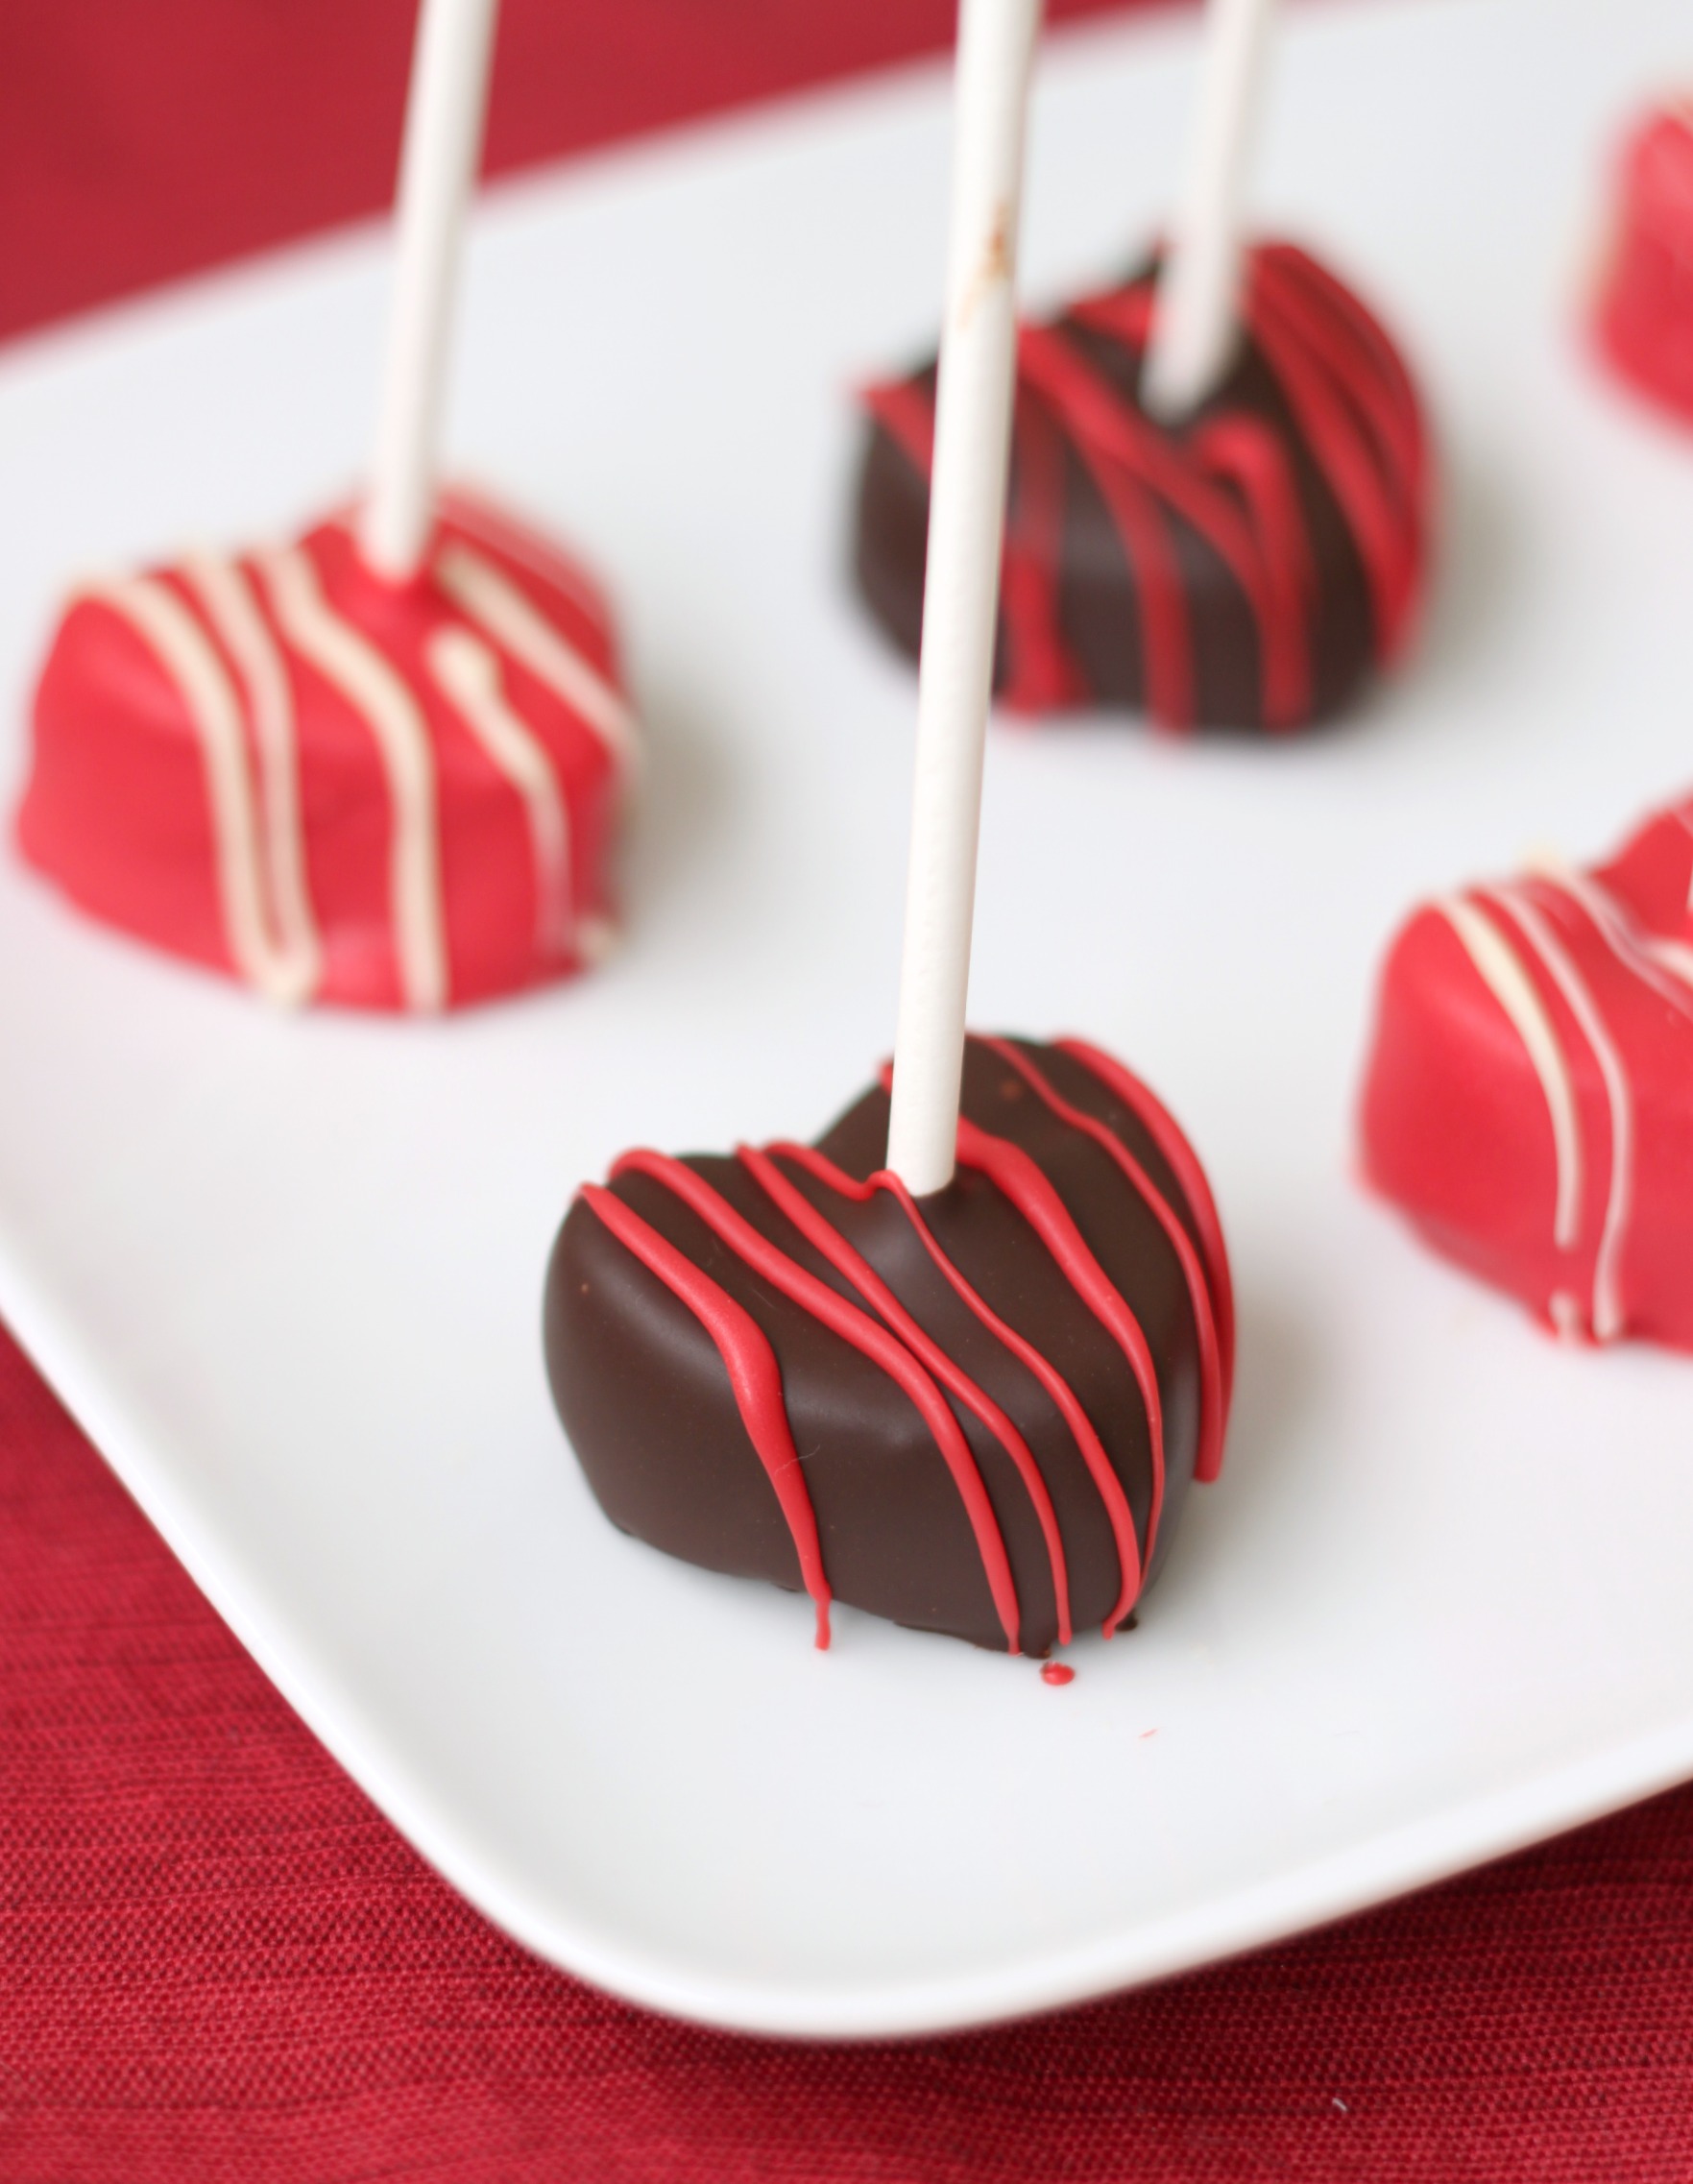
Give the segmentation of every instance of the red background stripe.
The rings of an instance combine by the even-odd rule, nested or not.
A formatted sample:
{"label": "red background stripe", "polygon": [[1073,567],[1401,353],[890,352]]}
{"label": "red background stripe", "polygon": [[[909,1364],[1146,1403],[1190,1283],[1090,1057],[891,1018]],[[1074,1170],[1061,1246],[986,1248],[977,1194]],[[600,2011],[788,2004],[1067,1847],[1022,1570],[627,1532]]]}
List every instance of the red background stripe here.
{"label": "red background stripe", "polygon": [[[393,192],[413,12],[411,0],[8,0],[0,10],[0,334],[382,207]],[[954,0],[504,0],[494,73],[487,165],[498,173],[940,47],[950,38]],[[1049,0],[1053,20],[1102,12],[1114,0]]]}

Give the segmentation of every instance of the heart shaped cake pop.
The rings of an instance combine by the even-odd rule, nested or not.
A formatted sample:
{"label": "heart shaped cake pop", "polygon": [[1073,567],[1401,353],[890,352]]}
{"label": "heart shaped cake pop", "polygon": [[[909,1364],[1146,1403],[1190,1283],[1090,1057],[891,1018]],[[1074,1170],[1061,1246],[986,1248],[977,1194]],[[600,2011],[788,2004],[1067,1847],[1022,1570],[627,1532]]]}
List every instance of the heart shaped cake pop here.
{"label": "heart shaped cake pop", "polygon": [[999,1650],[1043,1655],[1087,1624],[1119,1629],[1163,1557],[1190,1480],[1217,1476],[1233,1376],[1233,1311],[1222,1234],[1200,1166],[1167,1110],[1127,1070],[1087,1045],[973,1037],[967,1044],[955,1181],[919,1201],[884,1167],[889,1109],[885,1076],[816,1143],[681,1159],[637,1151],[577,1197],[560,1231],[545,1288],[545,1356],[560,1416],[601,1507],[624,1530],[687,1561],[810,1593],[825,1644],[831,1599]]}
{"label": "heart shaped cake pop", "polygon": [[150,573],[85,588],[62,618],[36,694],[32,766],[17,823],[23,854],[84,910],[165,950],[244,980],[274,1000],[427,1011],[568,975],[597,956],[611,927],[608,854],[635,744],[608,613],[596,585],[556,548],[477,497],[445,495],[420,571],[398,583],[372,573],[345,519],[322,523],[295,546],[231,560],[203,555]]}
{"label": "heart shaped cake pop", "polygon": [[1543,869],[1499,885],[1476,886],[1417,910],[1396,937],[1384,968],[1362,1111],[1363,1164],[1369,1183],[1405,1210],[1433,1248],[1517,1298],[1564,1338],[1608,1342],[1631,1334],[1693,1350],[1693,799],[1654,815],[1609,863],[1583,872]]}
{"label": "heart shaped cake pop", "polygon": [[[1362,303],[1304,252],[1266,243],[1247,256],[1238,357],[1222,383],[1178,426],[1157,423],[1140,402],[1158,268],[1021,331],[995,681],[1003,704],[1030,714],[1091,704],[1143,710],[1163,725],[1290,731],[1333,715],[1405,645],[1421,600],[1427,546],[1430,466],[1419,400],[1392,343]],[[857,581],[874,615],[904,650],[915,654],[922,612],[936,382],[933,365],[866,394],[873,422],[860,477],[856,546]]]}

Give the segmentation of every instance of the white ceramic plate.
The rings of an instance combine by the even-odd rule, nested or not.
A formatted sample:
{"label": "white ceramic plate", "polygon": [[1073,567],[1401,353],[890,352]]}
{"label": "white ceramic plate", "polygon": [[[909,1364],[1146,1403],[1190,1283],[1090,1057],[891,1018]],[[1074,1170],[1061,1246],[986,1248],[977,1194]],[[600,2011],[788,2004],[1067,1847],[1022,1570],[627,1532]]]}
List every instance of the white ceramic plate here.
{"label": "white ceramic plate", "polygon": [[[1634,100],[1693,61],[1674,0],[1385,0],[1300,12],[1287,30],[1262,170],[1265,222],[1318,240],[1406,334],[1444,440],[1449,490],[1439,592],[1416,664],[1348,730],[1293,748],[1179,747],[1118,726],[996,734],[990,757],[974,1014],[984,1026],[1081,1031],[1131,1057],[1171,1098],[1211,1166],[1235,1251],[1243,1332],[1238,1413],[1223,1484],[1199,1496],[1136,1636],[1075,1647],[1076,1682],[841,1613],[834,1653],[811,1651],[807,1603],[672,1565],[601,1520],[552,1421],[538,1353],[538,1287],[553,1226],[574,1184],[633,1140],[679,1149],[817,1129],[867,1079],[890,1036],[911,716],[910,683],[866,630],[842,583],[853,378],[916,350],[933,322],[944,215],[945,77],[929,67],[503,190],[476,230],[453,437],[462,463],[590,545],[623,598],[656,753],[631,853],[628,947],[592,983],[435,1027],[278,1016],[82,924],[8,862],[0,882],[0,1305],[220,1611],[330,1748],[452,1882],[533,1949],[612,1989],[686,2016],[789,2033],[881,2034],[981,2022],[1146,1979],[1368,1903],[1693,1773],[1693,1365],[1657,1354],[1569,1354],[1419,1251],[1348,1180],[1349,1113],[1374,959],[1412,897],[1549,840],[1586,853],[1693,770],[1693,448],[1596,379],[1572,332],[1607,139]],[[248,538],[333,497],[357,470],[381,308],[381,242],[374,231],[109,316],[0,361],[0,709],[13,775],[29,669],[69,576],[196,537]],[[1099,278],[1140,246],[1176,161],[1193,33],[1161,21],[1059,39],[1041,86],[1027,263],[1037,298]]]}

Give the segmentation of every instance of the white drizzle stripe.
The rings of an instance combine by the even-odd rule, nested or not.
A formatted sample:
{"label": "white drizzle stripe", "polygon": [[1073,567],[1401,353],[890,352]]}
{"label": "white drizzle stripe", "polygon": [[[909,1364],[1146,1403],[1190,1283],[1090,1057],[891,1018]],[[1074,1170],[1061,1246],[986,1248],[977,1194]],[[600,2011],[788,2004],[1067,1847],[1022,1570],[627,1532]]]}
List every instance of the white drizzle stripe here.
{"label": "white drizzle stripe", "polygon": [[1649,986],[1681,1014],[1693,1019],[1693,983],[1675,959],[1684,957],[1693,964],[1693,952],[1670,943],[1659,943],[1634,926],[1625,910],[1595,878],[1543,860],[1535,869],[1535,878],[1567,895],[1587,916],[1600,936],[1627,971]]}
{"label": "white drizzle stripe", "polygon": [[621,770],[633,773],[640,754],[632,714],[620,697],[522,591],[481,555],[454,541],[443,547],[435,562],[435,577],[458,607],[551,691],[598,737]]}
{"label": "white drizzle stripe", "polygon": [[1519,886],[1507,886],[1489,891],[1512,918],[1544,961],[1593,1053],[1606,1087],[1611,1121],[1611,1161],[1606,1211],[1595,1264],[1592,1297],[1592,1324],[1596,1339],[1608,1342],[1623,1333],[1626,1322],[1620,1296],[1619,1266],[1632,1208],[1633,1175],[1633,1115],[1632,1095],[1622,1058],[1588,988],[1542,912]]}
{"label": "white drizzle stripe", "polygon": [[1549,1305],[1550,1316],[1559,1338],[1563,1342],[1573,1344],[1580,1342],[1584,1332],[1584,1322],[1580,1302],[1570,1292],[1560,1290],[1553,1293]]}
{"label": "white drizzle stripe", "polygon": [[290,1004],[305,998],[297,964],[274,943],[266,924],[257,830],[238,697],[219,655],[186,605],[169,587],[150,577],[86,587],[86,595],[119,614],[143,639],[179,690],[200,742],[215,851],[220,909],[231,959],[240,975],[270,999]]}
{"label": "white drizzle stripe", "polygon": [[589,573],[527,527],[472,491],[448,487],[440,497],[439,511],[444,520],[508,562],[514,562],[551,588],[565,592],[594,622],[605,623],[609,619],[606,597]]}
{"label": "white drizzle stripe", "polygon": [[322,948],[306,883],[293,696],[285,664],[245,577],[232,563],[204,555],[186,556],[180,570],[242,677],[260,762],[259,785],[270,910],[280,946],[304,999],[315,991],[322,976]]}
{"label": "white drizzle stripe", "polygon": [[437,825],[435,764],[423,715],[399,672],[376,647],[332,609],[325,597],[311,561],[301,548],[291,547],[264,554],[260,563],[282,635],[369,723],[383,766],[391,798],[390,904],[403,997],[410,1009],[424,1011],[445,1007],[449,994]]}
{"label": "white drizzle stripe", "polygon": [[1641,937],[1640,945],[1656,963],[1659,964],[1681,983],[1693,988],[1693,946],[1653,935]]}
{"label": "white drizzle stripe", "polygon": [[550,755],[529,725],[505,702],[497,656],[468,629],[448,626],[434,633],[424,650],[429,672],[493,762],[523,801],[531,840],[536,883],[538,949],[544,955],[569,954],[573,936],[570,894],[571,856],[566,805]]}
{"label": "white drizzle stripe", "polygon": [[1435,906],[1450,923],[1476,970],[1517,1032],[1543,1090],[1553,1132],[1557,1178],[1553,1241],[1560,1250],[1573,1250],[1579,1241],[1584,1179],[1582,1137],[1574,1083],[1557,1031],[1515,950],[1492,919],[1472,903],[1455,896]]}

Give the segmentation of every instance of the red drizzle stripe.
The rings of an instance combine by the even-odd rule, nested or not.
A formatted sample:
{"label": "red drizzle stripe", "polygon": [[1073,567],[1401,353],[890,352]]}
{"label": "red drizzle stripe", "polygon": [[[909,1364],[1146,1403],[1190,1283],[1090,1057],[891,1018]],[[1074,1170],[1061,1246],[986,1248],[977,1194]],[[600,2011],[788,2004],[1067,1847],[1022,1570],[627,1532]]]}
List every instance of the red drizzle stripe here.
{"label": "red drizzle stripe", "polygon": [[1117,1472],[1079,1399],[1056,1368],[1030,1343],[1000,1318],[945,1253],[903,1181],[892,1171],[882,1170],[860,1184],[813,1147],[785,1141],[770,1148],[772,1153],[804,1167],[825,1184],[861,1202],[878,1189],[886,1191],[901,1206],[935,1266],[984,1326],[1032,1373],[1065,1419],[1106,1509],[1120,1559],[1121,1584],[1119,1598],[1102,1627],[1109,1638],[1132,1609],[1142,1587],[1142,1565],[1132,1514]]}
{"label": "red drizzle stripe", "polygon": [[1015,434],[1017,521],[1006,525],[1002,568],[1003,626],[1006,646],[1004,703],[1015,710],[1037,712],[1086,701],[1087,682],[1071,657],[1059,625],[1057,589],[1052,574],[1061,556],[1066,483],[1065,443],[1046,407],[1024,391],[1018,401]]}
{"label": "red drizzle stripe", "polygon": [[[1016,1468],[1036,1512],[1048,1552],[1054,1589],[1059,1643],[1069,1643],[1072,1635],[1066,1558],[1049,1491],[1024,1437],[1004,1410],[930,1337],[867,1261],[803,1195],[765,1153],[745,1146],[738,1149],[737,1157],[792,1225],[843,1274],[925,1367],[998,1439]],[[845,1194],[863,1203],[871,1195],[870,1185],[854,1186]]]}
{"label": "red drizzle stripe", "polygon": [[1240,493],[1251,529],[1264,589],[1267,621],[1260,635],[1266,725],[1288,728],[1307,715],[1312,702],[1312,676],[1307,629],[1318,596],[1317,578],[1294,474],[1285,448],[1265,420],[1230,414],[1207,422],[1195,435],[1195,448],[1209,470],[1233,483]]}
{"label": "red drizzle stripe", "polygon": [[1019,1075],[1057,1118],[1090,1137],[1113,1159],[1133,1189],[1157,1218],[1180,1261],[1196,1322],[1201,1371],[1200,1427],[1195,1477],[1213,1481],[1220,1474],[1226,1412],[1217,1315],[1209,1282],[1189,1232],[1145,1169],[1108,1126],[1066,1102],[1029,1058],[1008,1041],[985,1035],[980,1040]]}
{"label": "red drizzle stripe", "polygon": [[694,1171],[667,1155],[638,1150],[622,1156],[612,1169],[614,1178],[631,1173],[643,1173],[667,1187],[755,1272],[884,1371],[915,1405],[932,1434],[964,1503],[1009,1653],[1019,1653],[1019,1608],[1004,1541],[968,1442],[939,1388],[907,1350],[879,1323],[797,1264],[755,1228]]}
{"label": "red drizzle stripe", "polygon": [[[1156,494],[1208,542],[1226,563],[1257,619],[1261,646],[1271,656],[1284,641],[1273,620],[1268,575],[1249,526],[1232,496],[1214,483],[1210,467],[1191,457],[1203,454],[1207,441],[1201,434],[1184,448],[1123,400],[1115,387],[1056,333],[1041,335],[1042,351],[1036,371],[1052,375],[1050,388],[1073,430],[1095,441],[1100,453],[1138,472]],[[1225,414],[1214,424],[1245,424],[1263,434],[1268,428],[1262,420]],[[1108,324],[1110,302],[1091,314],[1096,324]],[[1072,316],[1087,324],[1086,305]]]}
{"label": "red drizzle stripe", "polygon": [[1052,1044],[1083,1065],[1141,1121],[1177,1179],[1197,1227],[1216,1312],[1224,1409],[1232,1402],[1236,1341],[1234,1301],[1227,1254],[1215,1201],[1203,1169],[1176,1121],[1148,1086],[1115,1058],[1085,1041],[1062,1036]]}
{"label": "red drizzle stripe", "polygon": [[1088,1248],[1056,1189],[1030,1155],[1010,1141],[990,1134],[960,1115],[957,1145],[958,1161],[985,1175],[1032,1227],[1090,1310],[1123,1349],[1138,1383],[1146,1408],[1151,1455],[1152,1490],[1147,1535],[1146,1561],[1151,1563],[1164,1496],[1165,1466],[1162,1406],[1153,1359],[1137,1318]]}
{"label": "red drizzle stripe", "polygon": [[1314,339],[1331,350],[1331,369],[1346,384],[1349,395],[1371,419],[1390,478],[1403,487],[1408,507],[1417,513],[1428,485],[1428,449],[1417,396],[1406,367],[1382,326],[1365,304],[1311,255],[1291,245],[1267,246],[1255,257],[1255,277],[1280,285],[1283,294],[1304,292]]}
{"label": "red drizzle stripe", "polygon": [[1420,425],[1409,381],[1380,328],[1342,288],[1300,252],[1261,252],[1254,265],[1246,307],[1253,336],[1279,381],[1343,513],[1366,569],[1381,657],[1391,658],[1406,636],[1416,595],[1421,551],[1420,505],[1426,466]]}
{"label": "red drizzle stripe", "polygon": [[745,1309],[610,1190],[585,1183],[580,1194],[608,1230],[691,1311],[712,1339],[723,1360],[742,1421],[772,1484],[795,1547],[805,1589],[816,1606],[816,1647],[829,1648],[831,1590],[824,1571],[814,1513],[786,1411],[779,1366],[769,1342]]}
{"label": "red drizzle stripe", "polygon": [[[1157,502],[1173,510],[1221,555],[1247,602],[1257,628],[1261,654],[1269,665],[1285,640],[1276,625],[1255,541],[1236,502],[1164,434],[1149,424],[1058,333],[1029,327],[1020,336],[1019,364],[1026,380],[1049,400],[1110,506],[1147,599],[1146,627],[1149,694],[1153,689],[1153,652],[1182,657],[1187,683],[1178,714],[1166,709],[1178,698],[1173,681],[1158,714],[1174,725],[1189,725],[1193,716],[1190,621],[1173,537],[1169,534]],[[1138,527],[1131,535],[1119,512],[1125,487],[1132,481],[1144,490],[1158,535],[1156,594],[1148,588],[1147,543]],[[1148,520],[1136,513],[1137,526]]]}

